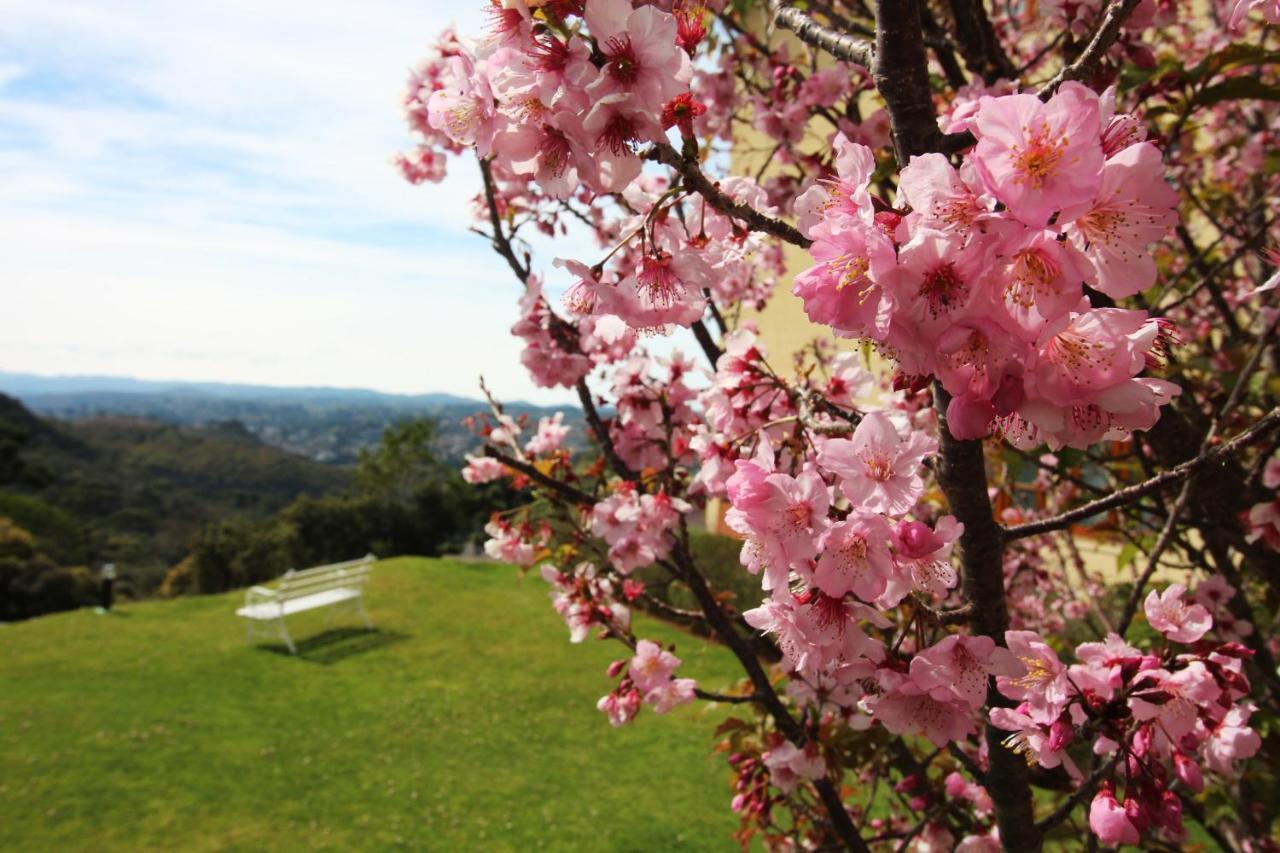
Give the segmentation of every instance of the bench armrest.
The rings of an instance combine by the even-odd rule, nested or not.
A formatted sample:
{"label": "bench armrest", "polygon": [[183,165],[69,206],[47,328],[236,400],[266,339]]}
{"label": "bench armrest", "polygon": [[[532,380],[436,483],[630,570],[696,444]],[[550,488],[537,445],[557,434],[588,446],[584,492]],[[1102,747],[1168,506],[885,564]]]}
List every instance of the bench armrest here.
{"label": "bench armrest", "polygon": [[246,592],[245,601],[246,605],[272,601],[278,596],[278,591],[262,586],[252,586]]}

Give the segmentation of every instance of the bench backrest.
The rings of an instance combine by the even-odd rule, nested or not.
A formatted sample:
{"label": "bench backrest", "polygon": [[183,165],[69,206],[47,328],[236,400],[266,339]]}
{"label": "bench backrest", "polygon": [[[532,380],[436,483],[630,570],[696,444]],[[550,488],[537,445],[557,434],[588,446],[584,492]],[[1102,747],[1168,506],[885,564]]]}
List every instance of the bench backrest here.
{"label": "bench backrest", "polygon": [[278,586],[278,591],[280,599],[292,599],[339,588],[359,588],[368,581],[375,559],[374,555],[370,554],[357,560],[312,568],[300,571],[292,570],[281,577]]}

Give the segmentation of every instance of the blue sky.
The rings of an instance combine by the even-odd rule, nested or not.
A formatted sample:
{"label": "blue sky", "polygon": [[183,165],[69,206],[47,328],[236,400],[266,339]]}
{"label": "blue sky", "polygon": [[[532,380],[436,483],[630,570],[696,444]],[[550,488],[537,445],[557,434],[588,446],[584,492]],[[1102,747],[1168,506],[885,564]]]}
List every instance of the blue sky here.
{"label": "blue sky", "polygon": [[[4,293],[0,369],[51,374],[94,373],[152,378],[368,387],[397,392],[444,391],[475,396],[478,373],[503,397],[553,402],[571,395],[535,389],[518,363],[519,343],[507,334],[516,317],[516,284],[504,266],[468,228],[468,200],[476,188],[475,164],[459,159],[444,185],[409,187],[388,164],[389,155],[410,142],[397,105],[408,68],[451,20],[465,33],[479,31],[482,3],[262,0],[136,2],[5,0],[0,45],[0,280]],[[580,244],[549,249],[544,256],[590,252]]]}

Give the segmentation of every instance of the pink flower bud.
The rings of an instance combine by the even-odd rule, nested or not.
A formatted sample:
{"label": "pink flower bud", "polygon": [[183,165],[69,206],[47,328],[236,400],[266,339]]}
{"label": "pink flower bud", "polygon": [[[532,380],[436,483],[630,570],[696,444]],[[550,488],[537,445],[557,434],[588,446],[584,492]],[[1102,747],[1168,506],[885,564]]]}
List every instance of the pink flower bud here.
{"label": "pink flower bud", "polygon": [[1202,772],[1198,764],[1181,751],[1176,751],[1173,755],[1174,768],[1176,777],[1190,790],[1196,793],[1202,792],[1204,786]]}
{"label": "pink flower bud", "polygon": [[1071,743],[1074,737],[1074,728],[1068,720],[1064,719],[1057,719],[1050,727],[1048,746],[1050,750],[1057,751],[1064,749]]}
{"label": "pink flower bud", "polygon": [[1138,831],[1128,817],[1125,809],[1115,800],[1113,787],[1107,782],[1095,796],[1091,804],[1089,818],[1090,829],[1105,844],[1111,845],[1126,844],[1136,844],[1140,841]]}

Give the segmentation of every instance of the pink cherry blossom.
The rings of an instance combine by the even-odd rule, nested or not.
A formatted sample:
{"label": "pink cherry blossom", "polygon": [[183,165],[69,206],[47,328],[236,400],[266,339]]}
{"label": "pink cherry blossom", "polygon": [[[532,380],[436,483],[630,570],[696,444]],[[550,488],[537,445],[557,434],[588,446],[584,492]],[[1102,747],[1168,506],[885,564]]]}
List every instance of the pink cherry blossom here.
{"label": "pink cherry blossom", "polygon": [[874,154],[866,146],[852,142],[839,132],[831,145],[836,153],[835,162],[837,178],[834,182],[821,181],[816,183],[796,200],[796,211],[799,229],[808,236],[816,225],[827,218],[841,218],[857,222],[871,222],[873,217],[873,207],[867,185],[875,168]]}
{"label": "pink cherry blossom", "polygon": [[877,512],[899,515],[909,511],[923,492],[924,486],[919,471],[922,459],[936,450],[936,443],[921,433],[913,432],[905,441],[889,417],[877,411],[864,416],[850,439],[831,439],[819,449],[818,460],[820,465],[837,476],[840,490],[853,506]]}
{"label": "pink cherry blossom", "polygon": [[960,317],[965,316],[979,292],[978,275],[986,259],[976,251],[964,251],[960,236],[921,228],[910,241],[899,250],[897,267],[890,289],[898,304],[905,307],[895,315],[895,319],[911,323],[914,333],[922,339],[934,339]]}
{"label": "pink cherry blossom", "polygon": [[531,454],[538,455],[544,455],[559,449],[564,439],[570,431],[571,427],[563,424],[563,412],[556,412],[553,416],[540,418],[535,436],[526,444],[526,451]]}
{"label": "pink cherry blossom", "polygon": [[968,636],[952,634],[917,655],[911,660],[910,673],[913,682],[929,691],[934,698],[958,700],[976,710],[986,703],[989,676],[997,673],[1008,674],[1017,670],[1014,660],[1007,650],[997,647],[991,638],[982,636]]}
{"label": "pink cherry blossom", "polygon": [[498,123],[493,106],[493,98],[486,76],[478,73],[473,58],[460,53],[448,60],[442,81],[443,87],[432,93],[427,103],[430,126],[447,135],[453,142],[463,146],[475,145],[480,156],[488,155]]}
{"label": "pink cherry blossom", "polygon": [[[969,704],[954,698],[937,699],[933,691],[911,679],[905,679],[900,684],[877,699],[873,708],[875,718],[894,734],[920,735],[930,740],[935,746],[942,747],[949,742],[964,738],[975,729]],[[950,696],[949,691],[938,691],[945,696]]]}
{"label": "pink cherry blossom", "polygon": [[1083,775],[1062,744],[1055,743],[1054,726],[1040,722],[1020,710],[1000,707],[990,710],[989,717],[993,726],[1012,733],[1002,741],[1008,749],[1047,769],[1062,767],[1070,777],[1078,781],[1083,779]]}
{"label": "pink cherry blossom", "polygon": [[533,565],[535,553],[532,543],[526,540],[518,528],[502,521],[492,521],[485,526],[485,531],[491,538],[485,542],[484,548],[487,555],[497,560],[527,567]]}
{"label": "pink cherry blossom", "polygon": [[1024,229],[1009,234],[1000,250],[1002,256],[1000,269],[1004,282],[1003,305],[1010,319],[1009,330],[1029,342],[1034,342],[1048,323],[1082,307],[1082,284],[1090,275],[1087,259],[1070,244],[1058,241],[1056,232],[1050,229]]}
{"label": "pink cherry blossom", "polygon": [[1212,617],[1201,604],[1189,604],[1183,598],[1185,588],[1179,584],[1172,584],[1161,593],[1151,590],[1144,602],[1144,611],[1151,626],[1173,641],[1187,644],[1197,642],[1212,626]]}
{"label": "pink cherry blossom", "polygon": [[656,115],[665,103],[686,89],[691,77],[691,66],[687,55],[676,46],[677,24],[673,15],[652,6],[633,7],[629,0],[591,0],[586,5],[585,18],[604,58],[604,65],[599,75],[587,88],[587,93],[593,101],[620,93],[634,96],[638,108]]}
{"label": "pink cherry blossom", "polygon": [[1222,691],[1201,661],[1192,661],[1188,666],[1175,672],[1159,668],[1144,671],[1135,682],[1140,688],[1129,696],[1129,707],[1136,721],[1157,720],[1160,734],[1175,743],[1195,729],[1200,716],[1200,709],[1218,699]]}
{"label": "pink cherry blossom", "polygon": [[942,154],[930,153],[914,157],[901,172],[899,186],[899,203],[910,207],[923,226],[936,230],[954,232],[967,241],[975,237],[978,227],[991,211],[994,200],[973,187],[977,182],[977,175],[972,175],[974,182],[966,181]]}
{"label": "pink cherry blossom", "polygon": [[594,160],[599,188],[607,192],[619,192],[640,175],[642,163],[635,153],[636,145],[662,137],[662,129],[654,114],[647,111],[627,94],[615,93],[595,100],[583,123],[583,132],[594,146]]}
{"label": "pink cherry blossom", "polygon": [[524,175],[532,175],[545,192],[556,198],[568,197],[583,181],[595,182],[595,164],[584,143],[585,133],[580,118],[574,113],[563,109],[553,111],[540,106],[528,108],[532,114],[529,120],[509,127],[495,136],[493,143],[495,155],[502,158],[513,172]]}
{"label": "pink cherry blossom", "polygon": [[1001,693],[1010,698],[1025,703],[1027,715],[1039,724],[1048,725],[1057,720],[1073,690],[1066,669],[1052,648],[1033,631],[1007,631],[1005,636],[1008,649],[1017,659],[1022,671],[1014,675],[997,676],[997,686]]}
{"label": "pink cherry blossom", "polygon": [[415,185],[426,182],[438,183],[445,178],[447,160],[443,153],[425,145],[416,147],[411,152],[393,154],[392,163],[406,180]]}
{"label": "pink cherry blossom", "polygon": [[642,639],[637,643],[635,656],[630,661],[628,672],[632,680],[642,692],[646,692],[670,680],[673,672],[681,663],[680,659],[651,641]]}
{"label": "pink cherry blossom", "polygon": [[817,265],[796,276],[792,293],[803,300],[805,312],[812,322],[830,326],[841,336],[883,339],[888,330],[892,301],[880,283],[885,280],[895,263],[893,245],[875,226],[847,218],[825,220],[811,230],[815,241],[810,250]]}
{"label": "pink cherry blossom", "polygon": [[1280,0],[1236,0],[1229,21],[1228,26],[1232,31],[1237,32],[1242,31],[1244,22],[1249,14],[1254,9],[1260,9],[1263,19],[1269,24],[1280,24]]}
{"label": "pink cherry blossom", "polygon": [[645,692],[644,701],[656,714],[664,714],[674,708],[695,701],[696,680],[688,678],[673,678],[666,681]]}
{"label": "pink cherry blossom", "polygon": [[[963,532],[964,526],[952,516],[942,516],[932,528],[920,521],[904,521],[899,523],[893,533],[895,559],[900,569],[905,570],[898,579],[909,579],[913,588],[935,599],[942,599],[957,582],[957,575],[949,560],[952,546]],[[892,580],[880,602],[884,606],[895,606],[911,589],[899,588]]]}
{"label": "pink cherry blossom", "polygon": [[839,598],[850,592],[865,602],[872,602],[884,592],[888,578],[894,567],[889,551],[890,528],[880,515],[856,508],[845,520],[836,522],[828,528],[821,541],[822,550],[813,573],[813,584],[830,596]]}
{"label": "pink cherry blossom", "polygon": [[605,309],[620,316],[633,328],[640,330],[652,330],[671,324],[688,327],[701,318],[707,303],[704,291],[710,284],[710,271],[698,252],[682,249],[673,253],[663,252],[642,257],[638,268],[621,282],[612,299],[604,303]]}
{"label": "pink cherry blossom", "polygon": [[802,749],[789,741],[784,741],[763,755],[764,763],[770,772],[770,780],[774,786],[785,793],[791,792],[804,780],[813,780],[823,777],[826,773],[826,763],[821,754],[816,749],[809,747]]}
{"label": "pink cherry blossom", "polygon": [[1148,142],[1128,146],[1105,162],[1097,195],[1093,199],[1063,210],[1061,220],[1068,223],[1067,234],[1093,265],[1097,289],[1115,298],[1127,297],[1147,289],[1155,282],[1155,263],[1148,249],[1149,245],[1165,236],[1176,221],[1177,194],[1165,183],[1163,159],[1160,150]]}
{"label": "pink cherry blossom", "polygon": [[1249,719],[1255,709],[1250,703],[1241,703],[1231,708],[1213,729],[1203,749],[1203,755],[1209,768],[1220,774],[1232,774],[1234,762],[1252,757],[1261,749],[1262,741],[1260,735],[1248,725]]}
{"label": "pink cherry blossom", "polygon": [[641,705],[641,697],[639,693],[634,687],[629,687],[612,692],[599,700],[596,707],[605,714],[612,726],[617,727],[624,725],[632,721],[639,712]]}
{"label": "pink cherry blossom", "polygon": [[[805,471],[794,477],[779,473],[771,473],[772,461],[765,453],[753,460],[737,462],[737,472],[727,481],[726,490],[732,506],[725,518],[726,524],[735,531],[751,538],[743,552],[745,565],[749,555],[760,558],[753,570],[765,569],[765,589],[784,590],[789,570],[815,556],[818,550],[817,539],[827,525],[826,517],[829,501],[828,488],[815,471]],[[756,549],[752,554],[749,547],[753,541]]]}
{"label": "pink cherry blossom", "polygon": [[478,484],[490,482],[500,479],[506,474],[506,467],[493,458],[468,454],[465,457],[467,463],[462,470],[462,476],[465,483]]}
{"label": "pink cherry blossom", "polygon": [[1252,543],[1260,542],[1272,550],[1280,551],[1280,497],[1274,500],[1261,502],[1252,506],[1245,515],[1246,529],[1246,540]]}
{"label": "pink cherry blossom", "polygon": [[1020,94],[980,100],[974,128],[979,139],[973,156],[988,189],[1022,222],[1033,227],[1043,226],[1056,210],[1090,201],[1098,191],[1103,163],[1097,96],[1080,84],[1066,83],[1046,104],[1034,95]]}

